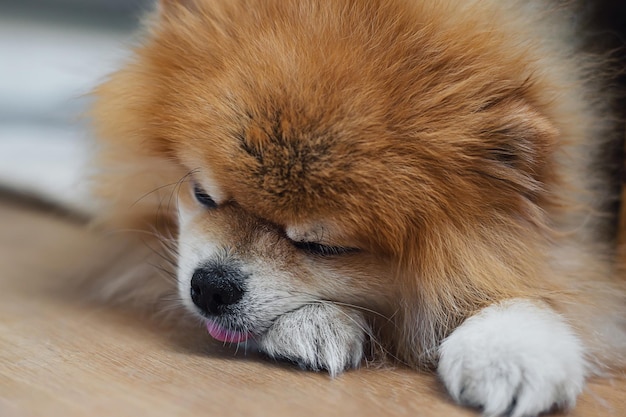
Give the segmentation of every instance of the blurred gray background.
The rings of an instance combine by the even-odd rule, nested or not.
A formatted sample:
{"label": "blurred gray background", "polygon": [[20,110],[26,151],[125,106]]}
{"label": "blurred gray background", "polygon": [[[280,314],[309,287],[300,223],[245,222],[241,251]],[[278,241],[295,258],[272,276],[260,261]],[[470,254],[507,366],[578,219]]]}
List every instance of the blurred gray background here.
{"label": "blurred gray background", "polygon": [[68,195],[73,195],[72,201],[81,204],[83,191],[80,171],[85,161],[88,143],[88,122],[83,116],[90,100],[88,93],[124,60],[141,16],[152,7],[150,0],[0,0],[0,183],[27,193],[35,193],[66,204]]}

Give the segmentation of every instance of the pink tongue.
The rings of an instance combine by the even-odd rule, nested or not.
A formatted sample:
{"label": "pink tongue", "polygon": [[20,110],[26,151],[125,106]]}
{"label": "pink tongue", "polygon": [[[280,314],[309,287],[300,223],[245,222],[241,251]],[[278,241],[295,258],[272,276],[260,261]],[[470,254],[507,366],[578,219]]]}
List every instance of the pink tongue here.
{"label": "pink tongue", "polygon": [[242,342],[250,338],[252,335],[249,333],[238,332],[225,329],[225,328],[211,321],[207,321],[206,326],[208,331],[211,336],[219,341],[233,343],[237,343]]}

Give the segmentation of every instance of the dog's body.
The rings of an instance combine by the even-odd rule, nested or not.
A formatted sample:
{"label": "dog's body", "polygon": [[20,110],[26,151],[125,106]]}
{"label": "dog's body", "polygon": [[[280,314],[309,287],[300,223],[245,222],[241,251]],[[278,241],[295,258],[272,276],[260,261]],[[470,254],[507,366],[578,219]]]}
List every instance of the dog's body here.
{"label": "dog's body", "polygon": [[[278,0],[163,0],[134,59],[98,89],[94,114],[100,143],[95,191],[104,202],[100,221],[117,227],[159,232],[152,238],[176,245],[178,291],[185,306],[205,318],[210,333],[219,340],[238,342],[254,337],[265,353],[336,374],[361,362],[366,335],[391,356],[413,367],[435,367],[455,400],[483,408],[487,414],[535,415],[556,405],[572,406],[588,375],[621,365],[626,347],[625,294],[606,234],[608,221],[602,214],[612,198],[606,176],[594,167],[614,128],[605,97],[600,95],[594,60],[577,58],[565,10],[549,10],[540,2],[485,0],[454,1]],[[170,290],[141,266],[148,262],[137,255],[133,271],[107,283],[104,292],[112,296],[162,295]]]}

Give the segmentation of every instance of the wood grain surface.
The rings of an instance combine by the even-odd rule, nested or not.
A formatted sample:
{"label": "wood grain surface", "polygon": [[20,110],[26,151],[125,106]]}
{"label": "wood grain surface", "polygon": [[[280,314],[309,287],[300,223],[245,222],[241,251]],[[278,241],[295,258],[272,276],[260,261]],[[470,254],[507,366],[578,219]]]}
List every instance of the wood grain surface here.
{"label": "wood grain surface", "polygon": [[[0,416],[169,416],[196,415],[219,416],[315,416],[336,415],[373,417],[390,416],[460,417],[478,415],[452,404],[435,377],[401,368],[367,369],[352,371],[332,380],[323,373],[306,372],[267,360],[252,351],[246,352],[211,341],[199,327],[167,325],[131,310],[85,302],[66,283],[65,277],[90,256],[97,256],[98,239],[78,225],[13,203],[2,203],[0,207]],[[576,408],[568,416],[626,416],[626,381],[613,379],[591,381]]]}

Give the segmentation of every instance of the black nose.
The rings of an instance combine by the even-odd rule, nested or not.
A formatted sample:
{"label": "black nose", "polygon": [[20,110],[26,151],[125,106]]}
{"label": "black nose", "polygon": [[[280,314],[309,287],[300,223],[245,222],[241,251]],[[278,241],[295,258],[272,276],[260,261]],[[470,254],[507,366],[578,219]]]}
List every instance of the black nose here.
{"label": "black nose", "polygon": [[231,305],[236,303],[243,297],[243,290],[238,282],[241,282],[241,274],[226,267],[221,266],[208,266],[196,269],[193,274],[191,282],[191,298],[195,305],[203,311],[212,315],[219,315],[223,313],[225,306]]}

